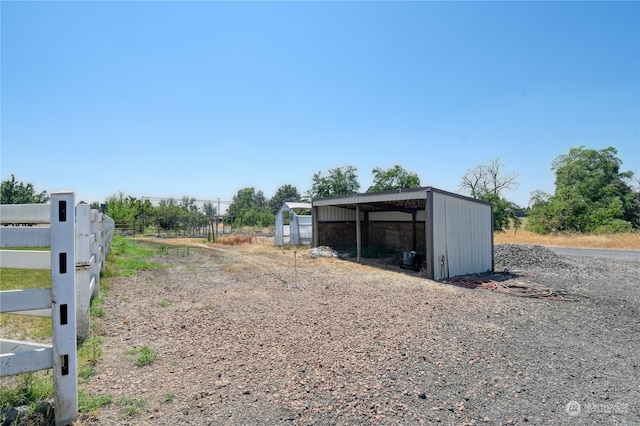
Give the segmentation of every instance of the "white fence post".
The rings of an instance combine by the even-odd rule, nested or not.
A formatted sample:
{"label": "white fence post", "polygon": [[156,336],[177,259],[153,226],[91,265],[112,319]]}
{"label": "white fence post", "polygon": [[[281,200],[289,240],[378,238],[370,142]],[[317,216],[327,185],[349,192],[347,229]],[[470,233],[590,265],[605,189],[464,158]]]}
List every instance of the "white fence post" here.
{"label": "white fence post", "polygon": [[96,297],[99,296],[100,288],[100,277],[105,259],[103,257],[104,249],[103,245],[104,233],[102,229],[103,221],[102,214],[98,210],[92,209],[91,212],[91,224],[90,222],[91,232],[90,245],[93,258],[91,270],[92,293],[92,297]]}
{"label": "white fence post", "polygon": [[54,402],[55,420],[57,425],[70,424],[77,418],[78,404],[76,329],[76,291],[75,256],[75,212],[74,193],[70,193],[53,193],[51,199],[51,263],[52,285],[51,289],[52,301],[52,322],[54,393]]}
{"label": "white fence post", "polygon": [[82,339],[88,337],[90,330],[90,303],[92,294],[91,283],[91,251],[90,206],[87,204],[80,204],[75,207],[76,215],[76,255],[75,259],[76,283],[76,318],[77,338]]}
{"label": "white fence post", "polygon": [[[89,310],[91,297],[98,294],[100,274],[104,270],[106,257],[109,251],[114,228],[114,220],[84,204],[75,207],[72,191],[51,194],[51,204],[13,205],[0,205],[0,268],[51,269],[51,288],[9,290],[0,292],[0,312],[28,315],[52,316],[52,345],[4,339],[0,339],[0,377],[52,368],[54,381],[54,408],[56,425],[68,425],[76,419],[78,407],[77,364],[77,337],[83,338],[89,334]],[[1,226],[15,223],[50,224],[49,228],[28,226]],[[9,250],[5,249],[26,247],[32,248],[51,247],[51,251]]]}

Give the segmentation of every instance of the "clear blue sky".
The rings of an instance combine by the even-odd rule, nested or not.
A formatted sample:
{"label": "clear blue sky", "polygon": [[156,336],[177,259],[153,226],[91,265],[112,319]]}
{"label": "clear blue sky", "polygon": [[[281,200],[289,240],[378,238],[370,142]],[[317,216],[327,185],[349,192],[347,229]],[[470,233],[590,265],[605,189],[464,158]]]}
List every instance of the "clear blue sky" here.
{"label": "clear blue sky", "polygon": [[241,188],[252,187],[270,197],[284,184],[294,185],[302,194],[310,188],[313,173],[347,165],[357,167],[362,192],[372,183],[372,168],[399,165],[419,175],[422,184],[456,192],[462,175],[474,166],[500,157],[506,171],[518,174],[519,188],[503,195],[525,207],[533,190],[555,192],[551,162],[572,147],[617,148],[624,169],[640,174],[640,2],[290,2],[17,2],[1,1],[1,178],[34,183],[37,191],[75,190],[80,201],[101,201],[119,192],[137,197],[180,198],[185,195],[201,200],[230,200]]}

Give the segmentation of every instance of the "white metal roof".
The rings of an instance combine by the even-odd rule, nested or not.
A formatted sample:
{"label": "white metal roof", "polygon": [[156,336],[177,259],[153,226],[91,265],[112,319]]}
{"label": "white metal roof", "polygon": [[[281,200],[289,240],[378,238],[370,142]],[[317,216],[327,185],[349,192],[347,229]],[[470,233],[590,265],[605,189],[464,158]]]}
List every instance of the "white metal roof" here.
{"label": "white metal roof", "polygon": [[284,205],[288,207],[290,209],[309,209],[313,208],[311,203],[291,202],[285,202]]}

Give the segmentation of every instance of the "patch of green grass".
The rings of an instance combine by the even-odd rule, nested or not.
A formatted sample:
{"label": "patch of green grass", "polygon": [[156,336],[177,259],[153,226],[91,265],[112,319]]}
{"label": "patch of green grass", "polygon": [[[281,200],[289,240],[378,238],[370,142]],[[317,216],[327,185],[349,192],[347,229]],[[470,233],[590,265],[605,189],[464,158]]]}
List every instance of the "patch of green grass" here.
{"label": "patch of green grass", "polygon": [[80,381],[85,382],[89,380],[91,376],[95,374],[96,370],[94,366],[89,364],[85,364],[83,365],[78,365],[78,377]]}
{"label": "patch of green grass", "polygon": [[129,357],[129,358],[136,366],[140,367],[150,365],[154,362],[157,357],[157,353],[147,346],[146,345],[139,348],[132,349],[125,352]]}
{"label": "patch of green grass", "polygon": [[78,409],[80,413],[89,413],[94,412],[100,408],[104,406],[109,405],[113,399],[111,395],[88,396],[84,394],[84,393],[81,389],[78,394]]}
{"label": "patch of green grass", "polygon": [[214,309],[214,305],[211,303],[205,303],[197,307],[196,308],[196,309],[201,310],[210,310]]}
{"label": "patch of green grass", "polygon": [[[21,340],[29,340],[42,341],[50,338],[52,334],[51,319],[46,317],[39,317],[2,313],[0,316],[0,325],[3,329],[3,333],[2,337],[10,339]],[[15,269],[0,268],[0,290],[15,290],[33,288],[44,288],[51,287],[51,270]]]}
{"label": "patch of green grass", "polygon": [[15,269],[1,268],[0,271],[0,290],[11,290],[31,288],[42,288],[51,287],[51,274],[50,270]]}
{"label": "patch of green grass", "polygon": [[3,329],[2,338],[18,340],[31,340],[41,342],[49,340],[52,335],[52,326],[51,319],[47,317],[42,317],[19,315],[6,313],[0,314],[0,325]]}
{"label": "patch of green grass", "polygon": [[0,387],[0,404],[2,408],[9,408],[35,404],[49,398],[53,397],[54,388],[52,370],[42,370],[44,371],[33,372],[20,374],[16,376],[13,384],[9,386],[4,386]]}
{"label": "patch of green grass", "polygon": [[100,336],[92,335],[84,339],[83,339],[78,348],[78,359],[91,364],[95,364],[101,359],[102,355],[102,346],[103,340]]}
{"label": "patch of green grass", "polygon": [[162,402],[166,404],[169,403],[171,403],[174,399],[175,396],[173,392],[167,392],[164,397],[163,401]]}
{"label": "patch of green grass", "polygon": [[163,265],[150,261],[158,251],[149,247],[149,244],[145,244],[134,240],[122,237],[115,237],[112,244],[110,253],[107,260],[105,275],[109,277],[118,276],[129,276],[134,275],[137,271],[155,269],[164,267]]}
{"label": "patch of green grass", "polygon": [[115,403],[121,407],[119,411],[120,417],[122,419],[129,417],[133,417],[141,413],[146,410],[147,405],[147,401],[143,399],[139,398],[127,397],[121,397]]}
{"label": "patch of green grass", "polygon": [[91,300],[90,305],[90,315],[93,317],[103,317],[106,313],[103,306],[105,301],[104,296],[105,296],[102,287],[99,295]]}
{"label": "patch of green grass", "polygon": [[158,302],[161,307],[168,307],[170,304],[169,300],[167,298],[163,298]]}

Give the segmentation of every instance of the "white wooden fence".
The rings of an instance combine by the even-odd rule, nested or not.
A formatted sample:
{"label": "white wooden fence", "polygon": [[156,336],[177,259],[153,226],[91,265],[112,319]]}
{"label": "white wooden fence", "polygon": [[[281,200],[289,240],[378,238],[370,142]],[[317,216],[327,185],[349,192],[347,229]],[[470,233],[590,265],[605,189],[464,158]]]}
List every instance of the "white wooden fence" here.
{"label": "white wooden fence", "polygon": [[[57,425],[70,424],[75,420],[78,412],[77,387],[77,338],[87,337],[89,333],[89,306],[91,297],[98,294],[100,277],[111,242],[114,226],[113,220],[85,204],[75,205],[73,192],[52,193],[50,204],[10,205],[0,205],[0,268],[51,269],[51,287],[0,291],[0,312],[27,315],[50,316],[52,320],[52,345],[29,342],[0,339],[0,377],[52,368],[54,380],[54,403],[55,421]],[[6,250],[10,248],[43,248],[50,247],[50,251],[24,250]],[[33,226],[17,226],[26,223]]]}

